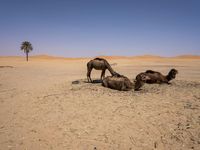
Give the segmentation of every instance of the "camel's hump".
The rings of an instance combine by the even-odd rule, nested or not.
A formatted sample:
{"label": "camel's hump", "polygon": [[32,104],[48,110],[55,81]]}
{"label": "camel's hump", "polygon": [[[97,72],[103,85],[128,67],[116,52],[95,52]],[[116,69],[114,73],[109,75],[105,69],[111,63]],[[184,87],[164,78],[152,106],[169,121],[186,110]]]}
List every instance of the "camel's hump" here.
{"label": "camel's hump", "polygon": [[156,72],[152,70],[148,70],[144,73],[154,73]]}
{"label": "camel's hump", "polygon": [[96,57],[98,58],[93,59],[96,60],[98,60],[101,61],[106,59],[100,58]]}

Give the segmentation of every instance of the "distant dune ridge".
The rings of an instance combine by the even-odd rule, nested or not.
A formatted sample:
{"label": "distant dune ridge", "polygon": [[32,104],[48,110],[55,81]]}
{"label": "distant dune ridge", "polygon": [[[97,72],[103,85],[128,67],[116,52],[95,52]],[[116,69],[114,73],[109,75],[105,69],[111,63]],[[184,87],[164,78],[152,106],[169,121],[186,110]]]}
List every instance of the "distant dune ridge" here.
{"label": "distant dune ridge", "polygon": [[[85,59],[98,57],[108,59],[160,59],[164,58],[181,59],[200,59],[200,55],[181,55],[170,57],[159,56],[153,55],[148,55],[132,56],[107,56],[101,55],[103,56],[86,57],[69,57],[53,56],[44,54],[42,55],[36,55],[30,56],[30,58],[45,59]],[[9,58],[11,57],[16,58],[20,58],[25,56],[0,56],[0,58]]]}
{"label": "distant dune ridge", "polygon": [[200,59],[200,55],[180,55],[178,56],[175,57],[177,58],[190,59]]}

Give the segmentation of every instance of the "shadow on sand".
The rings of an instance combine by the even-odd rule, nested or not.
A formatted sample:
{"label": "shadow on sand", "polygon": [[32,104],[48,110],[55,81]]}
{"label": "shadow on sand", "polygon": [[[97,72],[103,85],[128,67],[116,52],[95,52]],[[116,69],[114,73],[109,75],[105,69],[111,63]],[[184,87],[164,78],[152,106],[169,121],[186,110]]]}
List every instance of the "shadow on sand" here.
{"label": "shadow on sand", "polygon": [[0,66],[0,68],[15,68],[12,66]]}
{"label": "shadow on sand", "polygon": [[[73,83],[71,84],[80,84],[81,82],[84,83],[92,83],[87,81],[87,80],[76,80],[71,82]],[[102,83],[102,80],[96,79],[97,80],[93,80],[92,84],[95,84]]]}

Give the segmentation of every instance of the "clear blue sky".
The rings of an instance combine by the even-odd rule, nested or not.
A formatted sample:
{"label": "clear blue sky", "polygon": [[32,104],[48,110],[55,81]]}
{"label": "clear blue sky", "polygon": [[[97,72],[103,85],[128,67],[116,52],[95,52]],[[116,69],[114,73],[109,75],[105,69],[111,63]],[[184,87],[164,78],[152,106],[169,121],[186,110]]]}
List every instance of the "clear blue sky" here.
{"label": "clear blue sky", "polygon": [[69,57],[108,55],[122,55],[127,56],[148,54],[166,56],[172,56],[186,54],[195,54],[200,55],[200,0],[0,0],[0,55],[24,55],[20,50],[20,42],[27,40],[31,42],[34,48],[32,55],[39,54],[45,54]]}

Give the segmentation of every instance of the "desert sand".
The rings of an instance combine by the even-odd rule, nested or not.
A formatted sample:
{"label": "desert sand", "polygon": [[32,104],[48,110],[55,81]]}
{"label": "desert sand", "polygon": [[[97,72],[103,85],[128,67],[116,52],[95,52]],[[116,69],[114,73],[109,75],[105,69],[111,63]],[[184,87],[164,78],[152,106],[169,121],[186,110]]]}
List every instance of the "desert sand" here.
{"label": "desert sand", "polygon": [[[143,86],[141,91],[118,91],[102,87],[100,83],[92,84],[86,82],[86,63],[91,59],[87,58],[67,59],[57,57],[40,56],[36,57],[30,57],[29,62],[26,62],[24,57],[0,57],[0,150],[87,150],[151,150],[155,149],[162,150],[179,150],[200,149],[200,57],[184,56],[173,58],[167,58],[147,56],[141,57],[107,57],[114,70],[128,77],[133,80],[137,74],[148,69],[159,71],[166,75],[171,68],[176,68],[179,72],[176,79],[172,81],[170,85],[147,84]],[[92,79],[99,79],[101,72],[92,70]],[[81,82],[78,84],[71,83],[77,80]],[[108,70],[105,75],[109,75]]]}

